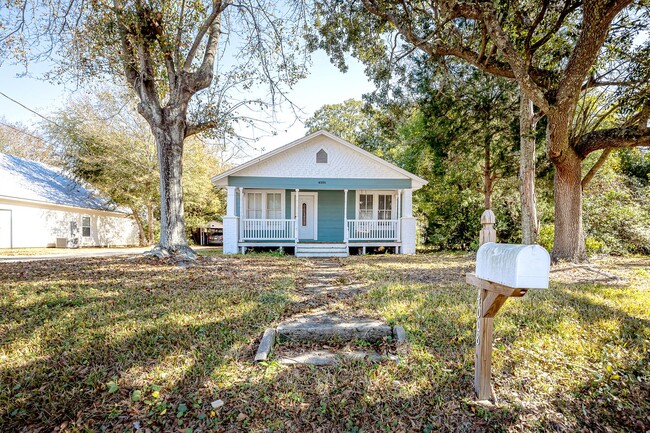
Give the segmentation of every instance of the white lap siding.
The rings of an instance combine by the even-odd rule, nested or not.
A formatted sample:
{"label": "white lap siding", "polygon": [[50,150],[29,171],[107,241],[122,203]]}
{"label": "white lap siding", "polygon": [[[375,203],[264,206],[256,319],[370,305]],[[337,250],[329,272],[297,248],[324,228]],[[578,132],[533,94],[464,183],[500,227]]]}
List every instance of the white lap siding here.
{"label": "white lap siding", "polygon": [[[71,238],[71,222],[76,223],[79,242],[79,246],[122,246],[138,244],[138,233],[136,223],[126,215],[88,209],[73,209],[54,205],[40,204],[19,204],[0,201],[0,208],[11,212],[11,247],[15,248],[34,247],[45,247],[56,242],[56,238]],[[90,217],[90,236],[86,237],[82,236],[82,220],[84,216]]]}

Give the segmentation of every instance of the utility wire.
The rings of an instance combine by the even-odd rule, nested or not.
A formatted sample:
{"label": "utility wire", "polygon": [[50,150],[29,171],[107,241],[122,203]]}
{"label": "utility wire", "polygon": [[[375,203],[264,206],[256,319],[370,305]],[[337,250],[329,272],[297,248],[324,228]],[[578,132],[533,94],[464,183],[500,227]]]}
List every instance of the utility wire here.
{"label": "utility wire", "polygon": [[25,109],[36,115],[62,129],[61,125],[60,125],[48,118],[44,116],[30,108],[18,101],[8,96],[2,92],[0,90],[0,95],[19,105]]}
{"label": "utility wire", "polygon": [[46,144],[48,144],[53,145],[42,138],[34,135],[25,131],[0,121],[0,125],[6,127],[23,134],[29,136],[42,142]]}

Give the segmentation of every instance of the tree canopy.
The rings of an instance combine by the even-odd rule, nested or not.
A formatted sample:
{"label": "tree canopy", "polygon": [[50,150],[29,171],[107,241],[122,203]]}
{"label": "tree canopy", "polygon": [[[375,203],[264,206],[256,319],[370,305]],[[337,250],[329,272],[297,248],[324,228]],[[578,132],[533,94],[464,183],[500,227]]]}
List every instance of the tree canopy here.
{"label": "tree canopy", "polygon": [[[196,256],[186,244],[182,179],[183,144],[187,137],[209,131],[222,138],[237,133],[233,128],[238,108],[253,105],[258,108],[282,100],[284,90],[304,75],[305,52],[300,34],[304,29],[304,5],[300,2],[279,4],[265,0],[245,0],[240,2],[195,0],[178,2],[170,0],[155,1],[137,0],[132,2],[117,0],[112,2],[67,0],[52,3],[35,0],[20,0],[9,4],[0,19],[0,41],[3,52],[24,61],[46,56],[56,65],[48,76],[65,80],[73,77],[80,80],[113,78],[127,83],[138,97],[138,111],[148,123],[156,142],[160,177],[161,237],[154,255],[180,254],[191,257]],[[250,97],[248,91],[259,85],[267,86],[269,98]]]}
{"label": "tree canopy", "polygon": [[[585,2],[568,0],[514,3],[472,1],[438,0],[433,2],[365,0],[361,2],[317,1],[316,34],[312,39],[312,45],[322,47],[344,68],[344,53],[350,51],[367,65],[367,72],[378,81],[387,81],[394,73],[407,71],[414,51],[424,52],[432,59],[458,58],[487,73],[517,81],[522,91],[546,117],[547,135],[547,153],[555,168],[555,241],[553,255],[555,259],[580,260],[584,258],[584,240],[582,226],[581,165],[585,156],[600,149],[650,145],[650,114],[648,52],[649,40],[639,46],[635,37],[647,29],[650,21],[645,0],[596,0]],[[574,117],[580,96],[605,85],[618,95],[617,122],[610,127],[600,126],[577,135],[572,134]]]}

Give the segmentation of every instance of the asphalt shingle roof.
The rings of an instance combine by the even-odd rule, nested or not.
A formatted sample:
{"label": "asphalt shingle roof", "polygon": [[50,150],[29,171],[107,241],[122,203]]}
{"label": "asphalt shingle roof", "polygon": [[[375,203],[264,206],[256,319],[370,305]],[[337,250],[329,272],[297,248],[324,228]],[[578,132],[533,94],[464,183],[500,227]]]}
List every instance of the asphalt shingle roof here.
{"label": "asphalt shingle roof", "polygon": [[43,164],[0,152],[0,196],[67,206],[114,211],[115,207],[110,205],[109,201],[92,192],[62,173],[59,169]]}

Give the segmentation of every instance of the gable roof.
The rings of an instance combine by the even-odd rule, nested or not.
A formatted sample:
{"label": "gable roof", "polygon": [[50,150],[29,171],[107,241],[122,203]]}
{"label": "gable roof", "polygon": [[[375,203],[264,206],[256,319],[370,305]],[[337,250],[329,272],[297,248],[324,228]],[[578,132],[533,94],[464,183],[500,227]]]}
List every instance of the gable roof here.
{"label": "gable roof", "polygon": [[59,169],[37,162],[0,152],[0,198],[7,198],[72,207],[109,211],[115,211],[115,207],[107,200],[98,196],[78,183],[63,174]]}
{"label": "gable roof", "polygon": [[413,188],[417,189],[427,184],[427,181],[395,165],[388,162],[377,156],[326,131],[322,130],[301,138],[242,164],[227,171],[211,178],[212,183],[217,186],[226,186],[227,177],[235,175],[251,167],[261,163],[277,155],[281,154],[310,141],[320,136],[324,136],[345,147],[346,148],[358,153],[377,164],[393,172],[396,176],[411,179]]}

